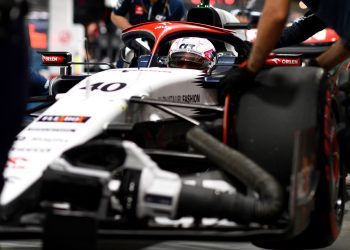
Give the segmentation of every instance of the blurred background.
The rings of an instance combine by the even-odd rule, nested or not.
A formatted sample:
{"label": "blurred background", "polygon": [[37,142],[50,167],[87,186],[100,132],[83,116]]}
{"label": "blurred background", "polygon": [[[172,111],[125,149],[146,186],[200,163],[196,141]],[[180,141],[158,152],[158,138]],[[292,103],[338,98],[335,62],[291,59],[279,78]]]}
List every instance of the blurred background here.
{"label": "blurred background", "polygon": [[[36,52],[41,51],[68,51],[72,53],[74,61],[85,61],[87,56],[93,61],[115,62],[119,50],[122,45],[120,38],[121,29],[120,31],[110,22],[110,14],[113,8],[116,4],[118,0],[62,0],[58,1],[50,0],[27,0],[30,4],[30,10],[27,21],[31,51],[30,56],[31,64],[36,71],[48,78],[55,75],[54,69],[49,70],[41,65],[40,55]],[[210,0],[212,6],[224,9],[231,12],[235,15],[239,15],[245,11],[252,11],[259,13],[263,5],[264,0]],[[290,21],[300,17],[306,11],[303,5],[298,1],[292,2],[292,10],[290,13]],[[187,10],[198,5],[201,0],[183,0]],[[75,66],[73,73],[79,74],[83,69],[79,66]],[[88,43],[88,55],[85,54],[84,44],[86,36]],[[243,14],[240,19],[242,22],[247,21]]]}

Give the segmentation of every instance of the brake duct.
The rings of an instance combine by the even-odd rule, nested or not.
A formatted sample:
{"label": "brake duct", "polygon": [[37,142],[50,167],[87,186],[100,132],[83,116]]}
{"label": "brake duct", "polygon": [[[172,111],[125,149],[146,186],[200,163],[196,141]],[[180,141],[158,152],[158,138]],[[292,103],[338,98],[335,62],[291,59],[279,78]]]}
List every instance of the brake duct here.
{"label": "brake duct", "polygon": [[223,171],[236,178],[257,193],[259,197],[246,196],[239,193],[230,194],[226,193],[218,193],[217,191],[195,186],[189,186],[183,185],[179,199],[178,210],[178,215],[182,216],[189,215],[196,215],[200,217],[211,217],[215,216],[223,218],[228,218],[240,223],[248,223],[252,222],[265,223],[274,223],[279,217],[283,208],[283,189],[273,176],[267,172],[250,159],[239,152],[225,145],[199,127],[193,127],[187,134],[187,142],[195,149],[208,157],[208,159],[218,165]]}

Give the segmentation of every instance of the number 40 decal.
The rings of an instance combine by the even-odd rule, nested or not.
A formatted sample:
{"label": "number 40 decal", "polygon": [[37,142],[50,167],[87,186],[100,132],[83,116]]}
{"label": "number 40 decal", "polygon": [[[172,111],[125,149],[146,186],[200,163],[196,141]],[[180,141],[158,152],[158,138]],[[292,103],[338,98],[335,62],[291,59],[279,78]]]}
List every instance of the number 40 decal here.
{"label": "number 40 decal", "polygon": [[[99,82],[98,83],[94,83],[90,85],[91,91],[99,90],[105,92],[114,92],[124,88],[126,85],[125,83],[115,82],[111,83]],[[82,89],[86,89],[86,85],[85,87],[79,88]]]}

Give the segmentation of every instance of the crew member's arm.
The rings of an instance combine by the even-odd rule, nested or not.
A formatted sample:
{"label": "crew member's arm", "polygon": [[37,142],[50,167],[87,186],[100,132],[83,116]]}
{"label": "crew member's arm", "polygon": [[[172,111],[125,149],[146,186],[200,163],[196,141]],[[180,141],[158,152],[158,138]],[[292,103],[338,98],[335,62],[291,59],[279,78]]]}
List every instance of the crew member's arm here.
{"label": "crew member's arm", "polygon": [[258,32],[256,42],[254,43],[252,51],[248,61],[248,70],[252,72],[256,72],[263,66],[264,62],[268,55],[277,43],[280,37],[288,16],[289,10],[289,0],[266,0],[258,26]]}
{"label": "crew member's arm", "polygon": [[132,26],[126,18],[122,16],[117,15],[112,12],[111,15],[111,19],[114,24],[119,28],[122,30],[128,28]]}
{"label": "crew member's arm", "polygon": [[317,58],[316,59],[317,64],[327,70],[330,70],[340,63],[346,59],[350,57],[350,42],[343,39],[340,39],[335,43],[331,46],[332,47],[322,54]]}
{"label": "crew member's arm", "polygon": [[114,9],[112,10],[111,15],[111,20],[118,28],[122,30],[128,28],[132,26],[128,20],[125,16],[129,11],[130,5],[130,1],[128,0],[118,0],[116,5]]}
{"label": "crew member's arm", "polygon": [[322,30],[326,28],[327,26],[322,20],[313,13],[309,11],[302,17],[297,20],[290,26],[284,29],[281,37],[276,47],[276,48],[285,47],[301,43],[313,35]]}

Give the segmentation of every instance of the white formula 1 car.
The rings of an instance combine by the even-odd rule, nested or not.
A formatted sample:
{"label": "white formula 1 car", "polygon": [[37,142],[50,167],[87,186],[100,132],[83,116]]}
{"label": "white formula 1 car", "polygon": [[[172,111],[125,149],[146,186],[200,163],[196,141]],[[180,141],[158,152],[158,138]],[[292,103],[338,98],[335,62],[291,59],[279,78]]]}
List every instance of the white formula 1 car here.
{"label": "white formula 1 car", "polygon": [[[43,60],[46,64],[64,67],[64,74],[51,82],[49,100],[54,102],[19,134],[10,153],[5,173],[6,181],[0,200],[3,222],[9,232],[19,232],[46,239],[46,246],[63,244],[63,238],[92,234],[83,241],[91,248],[96,238],[165,240],[170,239],[231,241],[236,240],[249,240],[260,246],[273,248],[324,247],[332,244],[339,234],[344,211],[345,189],[345,171],[342,144],[342,111],[337,104],[337,85],[328,82],[322,69],[301,66],[301,56],[275,54],[266,64],[268,68],[257,77],[255,85],[220,100],[219,82],[227,70],[237,66],[247,58],[250,49],[236,29],[244,29],[244,25],[224,22],[222,11],[211,8],[195,8],[189,12],[188,22],[153,22],[134,26],[124,31],[122,38],[132,57],[123,57],[127,68],[111,69],[88,76],[72,76],[67,73],[72,64],[69,53],[43,53]],[[200,37],[209,39],[214,45],[218,54],[215,66],[208,71],[167,67],[166,56],[172,41],[181,37]]]}

